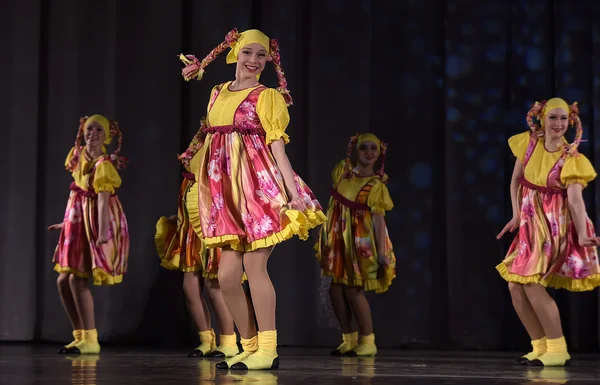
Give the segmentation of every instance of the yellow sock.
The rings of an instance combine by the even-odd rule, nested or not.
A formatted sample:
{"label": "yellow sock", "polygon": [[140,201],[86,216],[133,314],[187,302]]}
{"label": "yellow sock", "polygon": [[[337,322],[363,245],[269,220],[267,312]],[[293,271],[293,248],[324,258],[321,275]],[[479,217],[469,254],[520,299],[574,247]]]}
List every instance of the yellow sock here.
{"label": "yellow sock", "polygon": [[[354,332],[352,333],[342,334],[342,338],[343,342],[336,348],[336,351],[343,355],[344,354],[349,351],[355,348],[358,344],[358,332]],[[336,353],[335,351],[331,353]]]}
{"label": "yellow sock", "polygon": [[377,354],[377,348],[375,344],[375,335],[374,333],[361,337],[357,346],[352,350],[347,353],[347,355],[354,356],[373,356]]}
{"label": "yellow sock", "polygon": [[72,334],[74,339],[73,341],[64,347],[68,349],[74,347],[78,342],[82,341],[83,337],[83,329],[76,329],[78,330],[73,330]]}
{"label": "yellow sock", "polygon": [[90,329],[88,330],[83,330],[82,341],[78,342],[75,346],[81,354],[100,354],[100,346],[98,342],[98,336],[97,329]]}
{"label": "yellow sock", "polygon": [[533,340],[532,339],[531,343],[533,350],[525,355],[521,357],[524,358],[530,361],[535,359],[546,353],[547,348],[546,345],[546,337],[542,337],[541,339]]}
{"label": "yellow sock", "polygon": [[277,369],[279,365],[277,350],[277,330],[272,330],[270,331],[258,332],[258,347],[257,351],[238,363],[231,366],[231,369],[236,370]]}
{"label": "yellow sock", "polygon": [[198,333],[201,344],[196,348],[197,351],[201,351],[203,355],[205,355],[215,350],[216,348],[216,336],[212,328],[205,331],[199,331]]}
{"label": "yellow sock", "polygon": [[255,336],[249,339],[240,338],[241,343],[243,351],[240,353],[217,364],[217,368],[222,369],[227,369],[231,368],[235,364],[240,362],[256,352],[258,349],[258,338],[259,337]]}
{"label": "yellow sock", "polygon": [[547,351],[531,363],[534,365],[541,366],[564,366],[571,358],[567,350],[567,345],[564,336],[559,338],[553,339],[547,339],[546,342]]}
{"label": "yellow sock", "polygon": [[216,350],[222,353],[227,357],[233,357],[239,353],[239,349],[237,343],[237,337],[235,333],[231,335],[224,335],[222,333],[219,337],[219,341],[220,343]]}

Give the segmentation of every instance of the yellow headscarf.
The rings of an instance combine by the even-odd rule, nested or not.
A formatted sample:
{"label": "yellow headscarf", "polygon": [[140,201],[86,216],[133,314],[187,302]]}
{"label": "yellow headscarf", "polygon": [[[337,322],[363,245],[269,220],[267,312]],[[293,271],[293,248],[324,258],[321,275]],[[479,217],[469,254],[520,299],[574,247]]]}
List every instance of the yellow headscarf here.
{"label": "yellow headscarf", "polygon": [[541,124],[543,128],[545,118],[548,112],[558,108],[564,109],[569,116],[570,112],[570,108],[567,102],[561,98],[552,98],[547,101],[543,108],[542,113],[543,119],[542,117]]}
{"label": "yellow headscarf", "polygon": [[270,41],[269,37],[259,30],[255,29],[251,29],[240,33],[239,37],[237,41],[231,45],[231,49],[228,54],[226,58],[226,64],[232,64],[237,62],[237,58],[240,51],[243,47],[249,44],[257,43],[263,46],[269,54]]}
{"label": "yellow headscarf", "polygon": [[[226,58],[226,64],[232,64],[237,62],[237,58],[241,49],[245,46],[249,44],[257,43],[264,47],[269,55],[270,39],[264,33],[259,30],[255,29],[251,29],[241,33],[237,41],[231,45],[230,50]],[[259,80],[261,74],[260,73],[256,75],[256,79]]]}
{"label": "yellow headscarf", "polygon": [[378,154],[382,153],[381,152],[381,142],[379,138],[373,134],[371,133],[365,133],[360,135],[359,135],[357,139],[357,149],[363,143],[367,141],[371,141],[375,143],[377,145],[378,149]]}
{"label": "yellow headscarf", "polygon": [[110,128],[110,124],[108,119],[102,115],[98,114],[94,114],[87,119],[84,126],[84,131],[88,128],[91,123],[96,122],[100,124],[104,129],[105,133],[105,138],[104,143],[105,145],[109,145],[111,143],[112,139],[112,134]]}

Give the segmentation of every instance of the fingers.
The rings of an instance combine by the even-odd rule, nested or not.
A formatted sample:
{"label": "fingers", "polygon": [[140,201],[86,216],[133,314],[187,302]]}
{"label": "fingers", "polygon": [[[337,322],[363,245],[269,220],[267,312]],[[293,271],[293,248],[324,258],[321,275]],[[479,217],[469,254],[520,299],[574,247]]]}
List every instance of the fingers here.
{"label": "fingers", "polygon": [[506,233],[508,229],[508,225],[504,227],[501,232],[497,235],[497,239],[499,239]]}

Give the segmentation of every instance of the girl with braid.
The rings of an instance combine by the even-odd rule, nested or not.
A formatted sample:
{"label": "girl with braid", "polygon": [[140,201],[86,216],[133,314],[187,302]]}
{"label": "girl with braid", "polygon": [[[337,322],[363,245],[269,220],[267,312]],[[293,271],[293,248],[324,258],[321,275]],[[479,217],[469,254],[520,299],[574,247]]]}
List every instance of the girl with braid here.
{"label": "girl with braid", "polygon": [[[372,356],[377,353],[370,309],[364,291],[386,292],[395,277],[395,257],[384,218],[385,212],[394,208],[386,185],[387,177],[384,173],[385,144],[371,132],[350,137],[346,159],[337,164],[332,173],[333,185],[327,213],[327,222],[321,228],[319,239],[315,247],[323,275],[332,277],[329,293],[333,309],[342,330],[342,343],[330,354],[353,356]],[[354,165],[351,159],[354,147],[357,151],[357,158]],[[381,159],[380,171],[375,172],[373,167]],[[353,318],[358,323],[358,333],[353,324]]]}
{"label": "girl with braid", "polygon": [[[74,341],[59,350],[60,354],[98,354],[100,350],[94,316],[94,305],[92,296],[88,286],[88,278],[92,277],[94,285],[113,285],[121,283],[126,272],[129,252],[129,234],[125,214],[115,191],[121,186],[121,179],[117,171],[125,166],[126,160],[119,155],[122,142],[122,134],[117,123],[109,120],[101,115],[80,118],[80,125],[75,144],[68,155],[65,163],[66,169],[72,173],[73,181],[70,186],[70,194],[62,223],[50,226],[48,230],[59,229],[60,235],[54,256],[55,270],[59,273],[57,284],[62,303],[73,328]],[[105,146],[110,144],[114,135],[118,135],[118,146],[113,154],[108,155]],[[85,141],[85,145],[81,146],[82,137]]]}
{"label": "girl with braid", "polygon": [[[295,235],[304,240],[308,239],[308,231],[324,222],[326,218],[313,193],[294,172],[285,151],[289,138],[285,131],[290,121],[288,108],[292,103],[284,73],[281,67],[278,41],[270,39],[259,30],[249,30],[239,33],[234,29],[228,33],[224,41],[200,62],[193,55],[179,56],[186,66],[181,72],[185,80],[201,79],[205,68],[220,53],[230,47],[226,63],[236,63],[235,80],[219,84],[212,89],[208,105],[203,144],[192,158],[192,164],[197,157],[197,165],[191,168],[197,183],[186,202],[190,223],[207,248],[222,248],[218,277],[223,297],[241,336],[242,353],[217,364],[217,368],[238,370],[255,369],[273,369],[279,366],[275,317],[276,295],[267,270],[267,262],[275,245],[289,239]],[[280,85],[276,91],[257,82],[268,61],[273,61]],[[252,298],[252,304],[240,284],[245,270]]]}
{"label": "girl with braid", "polygon": [[[549,287],[577,292],[592,290],[600,284],[600,269],[596,246],[600,245],[600,239],[595,234],[594,226],[586,214],[582,191],[596,176],[596,172],[587,158],[576,150],[582,138],[582,128],[577,104],[568,105],[563,99],[554,98],[547,101],[536,102],[527,115],[527,121],[531,131],[510,137],[508,143],[516,159],[510,186],[513,217],[498,235],[498,239],[508,231],[518,230],[505,258],[496,268],[502,277],[507,281],[515,310],[530,337],[533,350],[518,359],[518,363],[539,366],[564,366],[570,359],[562,329],[559,311],[555,302],[544,288]],[[570,125],[574,126],[576,131],[574,143],[568,144],[564,136]]]}
{"label": "girl with braid", "polygon": [[[200,148],[204,140],[203,123],[186,151],[177,157],[185,168],[179,194],[177,215],[167,218],[162,216],[156,224],[155,243],[162,265],[165,269],[182,271],[184,275],[183,282],[183,290],[185,295],[187,308],[198,330],[200,345],[188,354],[189,357],[232,357],[239,353],[233,320],[223,299],[217,278],[221,249],[217,248],[207,249],[190,224],[186,203],[190,199],[197,199],[197,192],[194,188],[196,184],[194,175],[189,171],[197,166],[199,158],[194,156]],[[201,294],[206,290],[211,305],[216,314],[220,329],[220,345],[216,345],[216,335],[210,323],[211,319],[208,306]]]}

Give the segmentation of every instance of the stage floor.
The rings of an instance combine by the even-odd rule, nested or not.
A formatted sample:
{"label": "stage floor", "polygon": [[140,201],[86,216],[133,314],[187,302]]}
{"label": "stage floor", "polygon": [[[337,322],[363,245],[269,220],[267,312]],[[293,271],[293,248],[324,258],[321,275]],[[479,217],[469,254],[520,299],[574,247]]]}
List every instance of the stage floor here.
{"label": "stage floor", "polygon": [[598,384],[600,380],[600,355],[574,355],[571,365],[566,368],[537,368],[513,365],[515,354],[488,352],[437,352],[409,350],[381,350],[376,358],[348,358],[330,357],[327,349],[279,348],[281,364],[279,370],[239,372],[217,370],[213,365],[219,360],[190,358],[185,356],[185,351],[148,350],[105,346],[100,356],[81,356],[69,357],[58,355],[54,351],[60,346],[46,345],[0,344],[0,385],[56,384],[105,385],[168,384],[186,385],[223,384],[256,384],[265,385],[308,384],[312,385],[379,384],[539,384]]}

